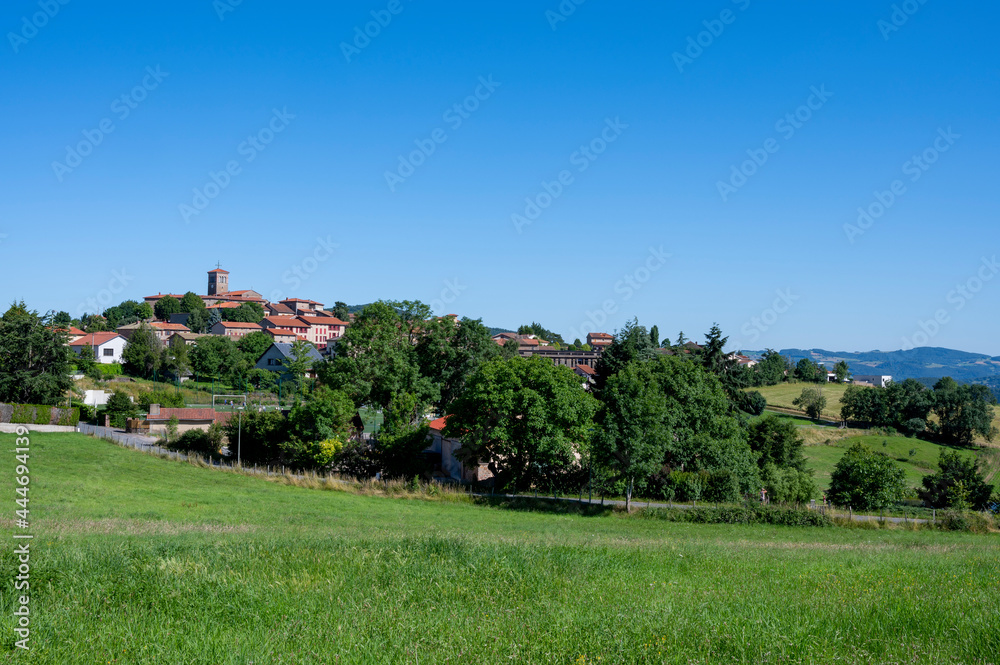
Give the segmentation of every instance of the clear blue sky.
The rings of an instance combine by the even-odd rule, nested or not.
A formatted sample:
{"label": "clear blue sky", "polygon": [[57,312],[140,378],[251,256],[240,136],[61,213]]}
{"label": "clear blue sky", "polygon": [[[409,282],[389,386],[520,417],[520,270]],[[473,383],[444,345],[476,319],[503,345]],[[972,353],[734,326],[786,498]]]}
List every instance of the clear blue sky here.
{"label": "clear blue sky", "polygon": [[[996,332],[1000,276],[981,260],[999,254],[1000,55],[995,32],[999,9],[978,2],[911,1],[893,25],[893,2],[775,2],[617,3],[588,0],[563,17],[558,0],[474,4],[412,0],[334,3],[188,0],[164,3],[9,0],[0,11],[0,103],[4,157],[0,164],[0,298],[75,314],[90,299],[205,290],[206,272],[218,262],[231,272],[231,287],[327,302],[415,298],[498,327],[537,321],[569,337],[591,330],[613,331],[633,316],[671,336],[701,337],[715,320],[740,348],[820,347],[851,351],[931,345],[1000,355]],[[859,205],[876,211],[897,179],[897,194],[881,216],[857,227]],[[511,215],[526,215],[526,197],[548,205],[530,224],[515,224]],[[752,155],[768,159],[744,182],[730,177]],[[420,142],[435,149],[401,168]]]}

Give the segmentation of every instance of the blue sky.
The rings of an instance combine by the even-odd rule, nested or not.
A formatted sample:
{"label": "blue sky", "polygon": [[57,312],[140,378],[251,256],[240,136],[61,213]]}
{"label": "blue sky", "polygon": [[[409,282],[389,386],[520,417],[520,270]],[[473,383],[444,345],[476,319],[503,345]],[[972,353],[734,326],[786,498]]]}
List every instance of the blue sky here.
{"label": "blue sky", "polygon": [[4,158],[0,163],[0,299],[78,314],[83,305],[162,292],[205,291],[206,272],[218,262],[231,272],[231,287],[328,302],[415,299],[501,327],[536,321],[571,338],[591,330],[613,331],[633,316],[667,334],[700,338],[716,320],[738,348],[820,347],[847,351],[939,345],[998,355],[998,188],[1000,57],[993,30],[1000,10],[971,2],[776,3],[749,0],[659,4],[587,2],[430,3],[417,0],[286,5],[258,0],[184,0],[163,5],[10,0],[0,11],[0,86]]}

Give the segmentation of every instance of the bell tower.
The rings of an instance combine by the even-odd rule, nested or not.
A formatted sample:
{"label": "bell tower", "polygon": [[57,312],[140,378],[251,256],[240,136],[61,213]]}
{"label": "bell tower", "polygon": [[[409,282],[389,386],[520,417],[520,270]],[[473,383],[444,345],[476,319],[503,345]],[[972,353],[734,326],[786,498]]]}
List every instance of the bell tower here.
{"label": "bell tower", "polygon": [[228,283],[228,271],[221,269],[221,264],[217,264],[217,268],[208,272],[208,296],[224,295],[229,292]]}

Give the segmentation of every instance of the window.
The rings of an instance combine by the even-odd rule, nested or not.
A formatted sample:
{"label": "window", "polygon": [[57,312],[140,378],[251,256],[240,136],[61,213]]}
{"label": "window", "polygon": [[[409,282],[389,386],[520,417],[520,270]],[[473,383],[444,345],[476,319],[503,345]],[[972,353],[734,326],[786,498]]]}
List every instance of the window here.
{"label": "window", "polygon": [[107,348],[103,349],[103,356],[108,357],[113,357],[114,355],[114,349],[112,348]]}

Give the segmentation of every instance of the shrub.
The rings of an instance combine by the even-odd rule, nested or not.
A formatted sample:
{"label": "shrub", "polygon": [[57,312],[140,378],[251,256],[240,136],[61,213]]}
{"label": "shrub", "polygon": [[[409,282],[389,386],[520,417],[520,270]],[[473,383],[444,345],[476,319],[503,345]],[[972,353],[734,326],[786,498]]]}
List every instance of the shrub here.
{"label": "shrub", "polygon": [[111,427],[125,427],[127,419],[138,415],[138,410],[128,394],[119,390],[115,390],[109,398],[107,403],[106,410],[111,417]]}
{"label": "shrub", "polygon": [[730,507],[702,507],[691,509],[644,509],[638,514],[642,516],[676,522],[716,524],[763,524],[787,526],[833,526],[831,518],[817,511],[777,506],[751,504],[746,506]]}
{"label": "shrub", "polygon": [[122,375],[122,365],[115,363],[109,364],[97,364],[95,367],[98,372],[104,377],[108,378]]}
{"label": "shrub", "polygon": [[139,395],[138,404],[140,409],[148,412],[151,404],[158,404],[164,408],[182,408],[186,406],[185,402],[182,396],[175,391],[159,389],[151,391],[144,391]]}
{"label": "shrub", "polygon": [[968,531],[974,533],[987,533],[996,528],[996,524],[992,518],[985,514],[968,511],[955,510],[944,512],[938,515],[937,525],[943,530],[958,531]]}
{"label": "shrub", "polygon": [[293,437],[290,441],[283,443],[281,447],[284,459],[289,466],[298,469],[326,469],[331,465],[344,446],[342,441],[332,438],[316,442],[306,442]]}
{"label": "shrub", "polygon": [[52,416],[52,408],[49,406],[37,406],[35,409],[35,413],[34,424],[45,425],[51,424]]}
{"label": "shrub", "polygon": [[17,404],[13,405],[13,410],[10,422],[14,424],[30,424],[34,423],[35,407],[30,405]]}
{"label": "shrub", "polygon": [[[96,408],[77,401],[72,401],[75,421],[74,425],[79,423],[82,420],[86,422],[95,422],[97,412]],[[60,425],[62,423],[60,418]]]}
{"label": "shrub", "polygon": [[57,424],[61,426],[77,426],[80,420],[80,409],[75,407],[70,409],[59,409]]}
{"label": "shrub", "polygon": [[669,500],[675,499],[681,502],[705,500],[705,501],[722,503],[740,501],[740,490],[737,477],[729,469],[720,469],[715,471],[705,471],[691,472],[677,471],[655,474],[650,480],[649,488],[651,493],[660,495]]}
{"label": "shrub", "polygon": [[899,502],[905,494],[904,471],[899,467],[884,453],[873,451],[861,443],[856,443],[848,450],[837,464],[831,476],[831,483],[828,496],[834,504],[861,509],[883,508]]}
{"label": "shrub", "polygon": [[736,393],[736,404],[739,409],[754,416],[759,416],[763,414],[767,405],[766,398],[758,391],[743,392],[741,391]]}
{"label": "shrub", "polygon": [[958,508],[970,507],[976,510],[984,510],[990,501],[993,487],[985,481],[975,458],[964,458],[957,452],[949,452],[942,450],[939,459],[939,471],[935,474],[925,476],[922,480],[923,488],[918,490],[919,497],[932,507],[939,508],[953,507]]}
{"label": "shrub", "polygon": [[195,453],[203,456],[210,457],[218,454],[221,449],[222,441],[222,432],[217,427],[213,433],[211,426],[208,431],[197,429],[188,430],[172,441],[167,443],[167,447],[173,450]]}
{"label": "shrub", "polygon": [[281,462],[281,445],[286,439],[287,421],[280,411],[256,411],[248,410],[242,413],[242,418],[234,417],[222,428],[228,441],[229,457],[236,459],[238,450],[242,464],[272,464]]}
{"label": "shrub", "polygon": [[767,463],[762,470],[762,481],[771,501],[778,503],[806,503],[815,495],[816,486],[811,475],[807,472],[792,468],[780,468],[772,463]]}

